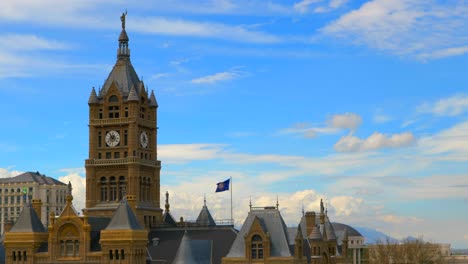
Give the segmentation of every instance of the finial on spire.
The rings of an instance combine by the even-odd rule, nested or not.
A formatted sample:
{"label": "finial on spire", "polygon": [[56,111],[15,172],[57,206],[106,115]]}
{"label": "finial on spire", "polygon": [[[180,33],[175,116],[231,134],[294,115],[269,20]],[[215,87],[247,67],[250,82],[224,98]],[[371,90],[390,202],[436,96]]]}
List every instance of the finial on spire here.
{"label": "finial on spire", "polygon": [[206,208],[206,194],[204,194],[204,205]]}
{"label": "finial on spire", "polygon": [[165,204],[165,208],[168,213],[169,211],[170,206],[169,201],[169,194],[167,190],[165,195],[166,197]]}
{"label": "finial on spire", "polygon": [[249,208],[251,212],[252,206],[252,200],[250,195],[249,202]]}
{"label": "finial on spire", "polygon": [[321,213],[324,213],[324,210],[323,199],[321,199],[320,204],[320,209]]}
{"label": "finial on spire", "polygon": [[304,204],[302,202],[302,216],[306,215],[305,214],[304,208]]}
{"label": "finial on spire", "polygon": [[277,194],[277,198],[276,201],[277,199],[276,204],[276,208],[278,211],[279,207],[279,203],[278,196]]}
{"label": "finial on spire", "polygon": [[122,29],[125,30],[125,19],[127,14],[127,10],[126,9],[124,14],[123,12],[120,18],[122,23]]}
{"label": "finial on spire", "polygon": [[72,186],[70,180],[67,187],[68,187],[68,195],[72,195]]}

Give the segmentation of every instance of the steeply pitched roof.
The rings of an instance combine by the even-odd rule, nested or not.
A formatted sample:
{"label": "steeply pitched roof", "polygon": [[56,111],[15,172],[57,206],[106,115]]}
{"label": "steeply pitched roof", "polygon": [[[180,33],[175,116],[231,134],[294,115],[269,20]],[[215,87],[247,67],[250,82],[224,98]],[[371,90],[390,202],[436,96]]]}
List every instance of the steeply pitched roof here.
{"label": "steeply pitched roof", "polygon": [[38,172],[25,172],[25,173],[18,175],[14,177],[6,178],[2,178],[0,179],[0,183],[6,183],[27,182],[36,182],[40,184],[55,185],[66,185],[66,184],[57,180],[52,178],[45,175],[42,175]]}
{"label": "steeply pitched roof", "polygon": [[105,229],[108,230],[141,230],[143,229],[139,223],[136,217],[126,199],[123,199],[114,213],[109,224]]}
{"label": "steeply pitched roof", "polygon": [[336,240],[337,238],[334,230],[332,225],[329,220],[328,216],[327,215],[324,227],[326,229],[327,235],[327,240]]}
{"label": "steeply pitched roof", "polygon": [[46,230],[43,225],[35,211],[32,207],[31,205],[26,205],[23,209],[19,217],[9,232],[46,232]]}
{"label": "steeply pitched roof", "polygon": [[88,102],[88,104],[92,104],[99,103],[99,101],[94,87],[93,86]]}
{"label": "steeply pitched roof", "polygon": [[322,233],[320,231],[318,226],[315,226],[312,231],[308,238],[309,240],[316,241],[321,241],[323,240],[322,235]]}
{"label": "steeply pitched roof", "polygon": [[154,91],[152,91],[150,97],[149,101],[149,105],[154,107],[158,107],[158,104],[156,98],[154,94]]}
{"label": "steeply pitched roof", "polygon": [[163,223],[169,226],[171,226],[175,227],[177,224],[170,212],[166,211],[164,211],[163,218]]}
{"label": "steeply pitched roof", "polygon": [[198,225],[207,226],[216,226],[216,223],[213,218],[205,203],[196,220],[196,222]]}
{"label": "steeply pitched roof", "polygon": [[288,234],[288,230],[280,213],[276,208],[266,208],[264,209],[252,209],[249,213],[241,228],[227,256],[228,257],[245,257],[245,240],[244,236],[248,233],[256,217],[260,222],[265,231],[270,235],[270,256],[293,256],[289,246],[290,244]]}
{"label": "steeply pitched roof", "polygon": [[105,229],[108,225],[111,219],[112,218],[104,217],[88,217],[88,222],[91,227],[90,234],[90,240],[91,238],[90,245],[90,251],[93,252],[101,251],[101,247],[100,242],[99,244],[100,238],[101,230]]}
{"label": "steeply pitched roof", "polygon": [[[150,230],[149,239],[150,243],[148,246],[148,251],[152,260],[162,260],[167,261],[164,263],[173,263],[175,256],[183,237],[185,228],[189,231],[192,241],[197,240],[209,240],[213,241],[212,246],[212,263],[221,263],[221,259],[226,256],[233,242],[236,237],[237,231],[230,226],[202,227],[187,227],[169,228],[163,227]],[[155,245],[151,243],[155,238],[159,239],[159,244]]]}
{"label": "steeply pitched roof", "polygon": [[[322,233],[325,231],[327,235],[328,238],[333,238],[333,236],[336,240],[336,233],[332,225],[331,229],[329,226],[327,230],[327,225],[330,225],[331,224],[328,217],[325,217],[325,225],[324,230],[318,230]],[[301,219],[300,223],[304,238],[305,237],[307,237],[306,230],[306,218],[303,216]],[[320,213],[317,213],[315,223],[320,223]],[[323,239],[323,234],[322,237]],[[325,230],[326,228],[326,232]]]}
{"label": "steeply pitched roof", "polygon": [[212,252],[212,240],[193,240],[190,236],[188,231],[185,231],[184,235],[178,248],[173,264],[211,264],[212,262],[211,252]]}

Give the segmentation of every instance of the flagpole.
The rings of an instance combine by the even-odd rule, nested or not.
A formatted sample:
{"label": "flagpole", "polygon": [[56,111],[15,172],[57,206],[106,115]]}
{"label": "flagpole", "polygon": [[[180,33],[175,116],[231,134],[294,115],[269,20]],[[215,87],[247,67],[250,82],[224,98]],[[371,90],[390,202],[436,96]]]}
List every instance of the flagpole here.
{"label": "flagpole", "polygon": [[232,192],[233,186],[232,177],[230,177],[231,185],[231,189],[230,187],[231,191],[231,217],[232,225],[234,225],[233,215],[232,200]]}

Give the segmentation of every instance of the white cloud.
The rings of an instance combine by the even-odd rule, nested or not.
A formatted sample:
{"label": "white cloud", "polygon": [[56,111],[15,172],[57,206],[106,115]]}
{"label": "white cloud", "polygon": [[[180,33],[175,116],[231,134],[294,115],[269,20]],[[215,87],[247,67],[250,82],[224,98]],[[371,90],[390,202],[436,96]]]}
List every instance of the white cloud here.
{"label": "white cloud", "polygon": [[420,139],[418,143],[422,152],[427,155],[444,154],[440,158],[460,160],[466,160],[468,153],[468,122],[462,122],[450,128],[444,130],[434,135],[425,137]]}
{"label": "white cloud", "polygon": [[335,150],[339,152],[359,152],[363,151],[376,150],[386,148],[392,148],[405,147],[415,143],[415,138],[413,134],[409,132],[402,133],[400,134],[386,135],[375,131],[372,135],[365,139],[362,139],[352,135],[343,136],[334,146]]}
{"label": "white cloud", "polygon": [[363,198],[357,198],[349,196],[335,196],[337,197],[332,197],[330,201],[330,205],[334,208],[335,215],[340,216],[340,215],[344,216],[348,216],[352,214],[354,212],[359,212],[363,202]]}
{"label": "white cloud", "polygon": [[345,113],[343,114],[337,114],[332,116],[328,118],[326,122],[326,126],[316,126],[312,124],[306,122],[298,123],[289,128],[282,129],[277,133],[282,134],[300,134],[307,138],[313,138],[321,134],[335,134],[339,132],[344,129],[354,130],[358,128],[362,122],[362,118],[358,115],[354,113]]}
{"label": "white cloud", "polygon": [[362,122],[362,117],[354,113],[344,113],[346,114],[341,114],[333,115],[327,122],[331,127],[343,129],[347,129],[354,130],[360,126]]}
{"label": "white cloud", "polygon": [[[327,3],[322,3],[325,1],[323,0],[303,0],[299,2],[294,4],[294,8],[297,12],[302,13],[307,13],[312,5],[316,6],[313,11],[315,13],[320,13],[329,12],[333,10],[341,7],[345,5],[349,0],[331,0]],[[319,6],[315,5],[321,5]]]}
{"label": "white cloud", "polygon": [[219,158],[220,153],[224,150],[225,145],[221,144],[163,144],[158,146],[158,154],[160,160],[164,160],[165,163],[185,163],[198,160],[206,160]]}
{"label": "white cloud", "polygon": [[299,12],[302,13],[306,13],[308,10],[310,5],[314,4],[315,3],[321,2],[323,0],[303,0],[294,4],[294,9]]}
{"label": "white cloud", "polygon": [[70,45],[65,43],[60,42],[56,40],[52,40],[48,39],[35,35],[27,34],[23,35],[19,34],[8,34],[2,37],[2,42],[0,42],[0,48],[3,50],[18,51],[16,50],[23,51],[46,50],[57,50],[66,49],[70,47]]}
{"label": "white cloud", "polygon": [[11,168],[0,168],[0,178],[7,178],[16,176],[22,173],[24,173],[23,172],[15,170],[11,170]]}
{"label": "white cloud", "polygon": [[434,103],[426,103],[418,107],[418,111],[424,113],[431,113],[438,116],[456,116],[464,113],[468,111],[468,96],[464,94],[458,94],[460,95],[455,95],[451,97],[441,99]]}
{"label": "white cloud", "polygon": [[325,35],[346,39],[358,45],[365,45],[374,49],[385,51],[402,56],[410,56],[421,59],[434,58],[464,54],[466,50],[467,41],[464,37],[468,30],[465,26],[468,12],[468,7],[461,1],[442,2],[432,0],[428,1],[410,0],[374,0],[364,3],[361,7],[346,14],[321,29]]}
{"label": "white cloud", "polygon": [[162,17],[152,17],[146,18],[137,17],[132,18],[131,27],[132,30],[139,32],[164,35],[185,36],[220,39],[239,42],[256,43],[261,43],[265,44],[278,43],[282,41],[279,37],[265,32],[248,30],[245,26],[236,25],[236,26],[210,22],[198,22],[179,19],[170,19]]}
{"label": "white cloud", "polygon": [[240,77],[241,76],[238,72],[234,71],[227,71],[225,72],[221,72],[201,77],[191,80],[192,83],[197,84],[214,84],[222,81],[226,81],[235,79]]}
{"label": "white cloud", "polygon": [[86,177],[79,174],[84,174],[84,169],[80,168],[74,168],[72,169],[64,169],[60,171],[67,173],[67,174],[58,178],[58,180],[67,184],[69,181],[72,185],[73,205],[78,212],[81,212],[81,209],[85,208],[86,192]]}

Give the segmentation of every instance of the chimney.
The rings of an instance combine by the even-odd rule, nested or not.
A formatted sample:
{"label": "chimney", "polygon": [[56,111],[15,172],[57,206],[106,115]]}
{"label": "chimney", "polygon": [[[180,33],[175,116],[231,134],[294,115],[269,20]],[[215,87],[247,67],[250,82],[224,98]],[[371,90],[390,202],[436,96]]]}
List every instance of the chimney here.
{"label": "chimney", "polygon": [[42,219],[41,210],[42,212],[42,203],[41,199],[32,199],[32,206],[34,210],[39,218],[40,219]]}
{"label": "chimney", "polygon": [[315,220],[316,222],[316,216],[315,212],[307,212],[305,213],[306,225],[306,231],[307,237],[309,237],[316,225]]}

